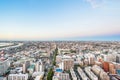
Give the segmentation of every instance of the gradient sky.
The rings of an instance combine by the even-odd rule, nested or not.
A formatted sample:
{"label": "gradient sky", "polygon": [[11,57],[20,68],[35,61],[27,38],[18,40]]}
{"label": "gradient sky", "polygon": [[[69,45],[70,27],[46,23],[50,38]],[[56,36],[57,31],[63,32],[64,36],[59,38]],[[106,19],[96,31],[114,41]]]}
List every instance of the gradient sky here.
{"label": "gradient sky", "polygon": [[120,0],[0,0],[0,40],[120,40]]}

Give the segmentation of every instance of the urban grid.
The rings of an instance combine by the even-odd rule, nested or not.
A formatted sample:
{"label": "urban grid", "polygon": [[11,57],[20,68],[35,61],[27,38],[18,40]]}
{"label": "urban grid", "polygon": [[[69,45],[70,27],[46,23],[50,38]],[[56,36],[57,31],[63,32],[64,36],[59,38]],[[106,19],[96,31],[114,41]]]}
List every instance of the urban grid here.
{"label": "urban grid", "polygon": [[120,42],[112,42],[108,41],[104,42],[96,41],[97,42],[87,41],[46,41],[36,42],[32,41],[28,42],[27,41],[23,42],[16,42],[12,41],[14,42],[1,42],[0,45],[1,49],[0,47],[0,80],[120,80]]}
{"label": "urban grid", "polygon": [[0,0],[0,80],[120,80],[120,0]]}

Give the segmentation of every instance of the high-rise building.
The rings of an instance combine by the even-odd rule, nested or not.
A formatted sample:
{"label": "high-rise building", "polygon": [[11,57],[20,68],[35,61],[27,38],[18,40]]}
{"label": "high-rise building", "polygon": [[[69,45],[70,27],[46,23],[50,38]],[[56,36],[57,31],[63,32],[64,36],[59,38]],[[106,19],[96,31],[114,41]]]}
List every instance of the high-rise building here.
{"label": "high-rise building", "polygon": [[89,64],[89,60],[88,59],[84,59],[84,65],[87,66]]}
{"label": "high-rise building", "polygon": [[113,63],[109,63],[109,70],[110,74],[116,74],[116,72],[115,65]]}
{"label": "high-rise building", "polygon": [[9,67],[10,66],[8,58],[7,60],[0,60],[0,75],[4,75]]}
{"label": "high-rise building", "polygon": [[120,63],[120,55],[117,55],[116,58],[116,62],[119,63]]}
{"label": "high-rise building", "polygon": [[94,55],[89,53],[90,54],[86,54],[85,56],[88,60],[90,66],[91,65],[95,64],[95,56]]}
{"label": "high-rise building", "polygon": [[61,65],[63,66],[61,66],[63,70],[69,70],[74,67],[74,60],[72,59],[63,59]]}
{"label": "high-rise building", "polygon": [[109,62],[105,62],[107,61],[103,62],[103,68],[105,72],[109,72]]}
{"label": "high-rise building", "polygon": [[31,64],[27,70],[30,74],[34,74],[33,73],[35,70],[35,65],[33,64]]}
{"label": "high-rise building", "polygon": [[89,63],[90,65],[94,65],[95,63],[95,58],[94,57],[90,57],[89,59]]}
{"label": "high-rise building", "polygon": [[36,63],[35,68],[36,72],[43,72],[44,70],[44,66],[42,61],[40,60]]}
{"label": "high-rise building", "polygon": [[26,73],[27,69],[30,65],[30,61],[25,61],[25,63],[23,63],[23,73]]}

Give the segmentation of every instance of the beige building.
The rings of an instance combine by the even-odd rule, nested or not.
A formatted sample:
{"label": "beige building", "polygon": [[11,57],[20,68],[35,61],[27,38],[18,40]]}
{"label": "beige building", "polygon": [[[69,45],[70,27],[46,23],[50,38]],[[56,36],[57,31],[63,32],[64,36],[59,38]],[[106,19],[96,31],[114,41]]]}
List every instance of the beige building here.
{"label": "beige building", "polygon": [[25,63],[23,63],[23,73],[26,73],[27,71],[27,69],[30,65],[30,61],[25,61]]}
{"label": "beige building", "polygon": [[61,65],[61,69],[65,70],[69,70],[74,67],[74,60],[72,59],[63,59]]}
{"label": "beige building", "polygon": [[100,67],[96,65],[95,65],[91,68],[92,70],[96,75],[100,77],[101,80],[110,80],[110,78],[106,72]]}
{"label": "beige building", "polygon": [[35,71],[38,72],[43,72],[44,70],[44,66],[42,61],[40,59],[37,63],[36,61],[35,67]]}

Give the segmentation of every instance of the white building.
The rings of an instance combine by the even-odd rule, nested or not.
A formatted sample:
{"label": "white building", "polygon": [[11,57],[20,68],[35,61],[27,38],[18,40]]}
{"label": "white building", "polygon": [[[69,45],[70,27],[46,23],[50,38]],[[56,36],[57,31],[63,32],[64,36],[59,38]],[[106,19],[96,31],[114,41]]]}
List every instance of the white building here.
{"label": "white building", "polygon": [[94,73],[98,76],[100,76],[98,77],[102,80],[110,80],[110,78],[106,72],[100,67],[96,65],[95,65],[91,68]]}
{"label": "white building", "polygon": [[7,80],[7,78],[5,77],[0,77],[0,80]]}
{"label": "white building", "polygon": [[116,56],[118,55],[114,54],[101,54],[101,56],[102,56],[104,61],[115,62],[116,62]]}
{"label": "white building", "polygon": [[60,73],[59,75],[59,79],[62,80],[70,80],[69,74],[67,73]]}
{"label": "white building", "polygon": [[89,79],[80,67],[78,67],[77,70],[82,79],[83,80],[89,80]]}
{"label": "white building", "polygon": [[9,80],[28,80],[28,74],[9,74],[8,79]]}
{"label": "white building", "polygon": [[91,79],[92,80],[98,80],[98,77],[91,71],[91,67],[85,67],[85,71],[87,74]]}
{"label": "white building", "polygon": [[33,79],[34,78],[38,76],[44,77],[42,76],[44,76],[44,72],[34,72],[32,75]]}
{"label": "white building", "polygon": [[5,73],[9,67],[10,66],[8,58],[7,60],[0,60],[0,75],[6,74]]}
{"label": "white building", "polygon": [[76,74],[75,73],[72,67],[70,70],[70,71],[72,78],[72,80],[77,80]]}
{"label": "white building", "polygon": [[44,72],[44,66],[42,61],[40,59],[36,64],[35,68],[36,72]]}
{"label": "white building", "polygon": [[89,54],[85,54],[84,57],[88,59],[88,62],[90,66],[92,63],[92,66],[95,62],[95,55],[88,53]]}
{"label": "white building", "polygon": [[35,80],[43,80],[44,73],[42,73],[38,75],[35,77]]}
{"label": "white building", "polygon": [[59,77],[57,76],[53,76],[52,80],[59,80]]}

